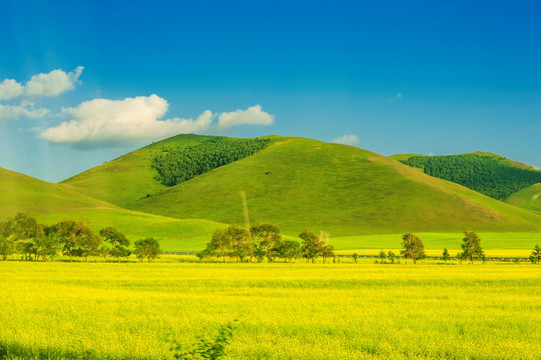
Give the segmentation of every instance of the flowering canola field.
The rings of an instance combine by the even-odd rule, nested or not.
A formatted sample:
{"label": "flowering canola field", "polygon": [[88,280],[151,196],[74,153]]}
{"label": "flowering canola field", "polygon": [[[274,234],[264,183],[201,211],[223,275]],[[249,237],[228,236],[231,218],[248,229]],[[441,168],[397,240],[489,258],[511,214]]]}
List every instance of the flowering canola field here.
{"label": "flowering canola field", "polygon": [[226,351],[229,359],[541,359],[541,266],[526,264],[480,264],[470,265],[404,264],[384,265],[368,263],[312,264],[303,263],[241,264],[162,262],[152,263],[42,263],[9,261],[0,263],[0,357],[40,359],[82,358],[85,352],[114,359],[172,359],[168,338],[174,337],[182,346],[191,347],[201,335],[215,336],[220,326],[238,319],[238,326]]}

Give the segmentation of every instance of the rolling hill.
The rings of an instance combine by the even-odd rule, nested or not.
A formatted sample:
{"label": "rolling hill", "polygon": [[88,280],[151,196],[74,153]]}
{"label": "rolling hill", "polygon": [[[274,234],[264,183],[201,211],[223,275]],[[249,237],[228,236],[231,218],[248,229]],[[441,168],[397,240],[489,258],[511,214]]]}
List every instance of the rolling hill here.
{"label": "rolling hill", "polygon": [[2,193],[0,204],[0,219],[11,216],[18,212],[26,212],[32,215],[49,214],[65,211],[81,209],[96,209],[115,208],[117,207],[104,201],[95,199],[72,189],[56,184],[49,183],[26,175],[0,168],[0,186]]}
{"label": "rolling hill", "polygon": [[505,200],[508,203],[520,207],[541,213],[541,183],[532,185],[531,187],[522,190],[512,195]]}
{"label": "rolling hill", "polygon": [[93,197],[98,198],[123,207],[138,199],[167,188],[167,187],[154,178],[159,174],[152,166],[153,158],[169,147],[182,148],[199,144],[210,136],[189,135],[180,135],[149,145],[101,165],[64,180],[60,184],[85,193]]}
{"label": "rolling hill", "polygon": [[[270,146],[252,156],[215,169],[175,186],[142,198],[124,199],[130,209],[178,218],[200,218],[224,223],[243,224],[243,207],[240,192],[245,192],[251,221],[269,221],[279,225],[286,234],[295,235],[305,228],[324,229],[336,236],[414,231],[436,232],[461,231],[468,227],[481,231],[538,231],[541,226],[540,216],[490,198],[456,184],[431,177],[389,158],[351,146],[325,143],[310,139],[273,136]],[[97,179],[102,169],[98,167],[92,171]],[[119,158],[116,165],[122,167],[123,158]],[[173,141],[183,142],[183,138],[175,137]],[[192,142],[198,137],[193,135],[188,137]],[[150,153],[148,147],[138,151]]]}

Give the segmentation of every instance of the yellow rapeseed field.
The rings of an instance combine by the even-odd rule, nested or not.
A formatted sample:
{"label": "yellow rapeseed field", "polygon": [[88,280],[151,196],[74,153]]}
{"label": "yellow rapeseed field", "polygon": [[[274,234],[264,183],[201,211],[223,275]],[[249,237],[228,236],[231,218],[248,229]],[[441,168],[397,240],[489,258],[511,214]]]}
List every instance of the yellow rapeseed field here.
{"label": "yellow rapeseed field", "polygon": [[541,359],[541,266],[529,264],[457,264],[447,265],[430,263],[382,265],[373,263],[307,264],[301,261],[292,264],[276,263],[249,264],[189,263],[171,258],[168,262],[146,263],[76,263],[0,262],[0,355],[24,358],[58,358],[77,357],[87,351],[117,359],[172,359],[167,336],[172,336],[187,348],[196,342],[198,336],[214,336],[221,326],[235,320],[240,321],[226,355],[232,359]]}

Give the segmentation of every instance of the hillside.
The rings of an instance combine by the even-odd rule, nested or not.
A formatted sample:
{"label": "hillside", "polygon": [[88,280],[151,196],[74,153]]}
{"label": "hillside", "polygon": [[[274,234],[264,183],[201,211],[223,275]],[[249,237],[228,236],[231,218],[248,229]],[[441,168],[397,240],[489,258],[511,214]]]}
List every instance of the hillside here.
{"label": "hillside", "polygon": [[376,233],[397,233],[409,231],[461,231],[468,227],[481,231],[535,231],[541,227],[541,217],[532,213],[495,200],[456,184],[431,177],[389,158],[355,147],[336,144],[329,144],[309,139],[274,137],[271,145],[254,155],[211,171],[163,191],[138,200],[129,205],[131,209],[178,218],[200,218],[226,223],[243,224],[243,207],[240,192],[245,192],[251,221],[270,221],[280,226],[286,234],[295,235],[306,227],[328,230],[335,236]]}
{"label": "hillside", "polygon": [[2,193],[0,204],[0,219],[11,216],[18,212],[26,212],[33,215],[46,214],[79,209],[94,209],[115,208],[117,207],[104,201],[98,200],[82,194],[74,190],[57,184],[53,184],[28,176],[15,172],[0,168],[0,186]]}
{"label": "hillside", "polygon": [[158,173],[152,166],[153,159],[165,149],[171,147],[181,148],[196,145],[211,137],[192,135],[180,135],[149,145],[94,168],[88,170],[61,182],[61,184],[86,193],[91,196],[123,207],[140,198],[167,188],[156,179]]}
{"label": "hillside", "polygon": [[[84,172],[61,182],[61,184],[85,193],[93,197],[107,201],[123,207],[127,206],[134,201],[167,188],[167,185],[172,185],[185,180],[180,178],[190,178],[222,164],[216,162],[228,163],[249,154],[237,154],[238,149],[229,147],[223,143],[239,143],[244,146],[251,139],[240,139],[211,136],[204,136],[189,134],[181,134],[147,146],[120,157],[107,163]],[[185,156],[184,160],[179,164],[174,164],[174,157]],[[219,153],[207,151],[220,147]],[[195,168],[198,164],[202,165],[200,169]],[[268,144],[268,138],[264,141]]]}
{"label": "hillside", "polygon": [[541,182],[528,188],[522,190],[512,195],[504,201],[510,204],[527,209],[534,211],[541,212]]}
{"label": "hillside", "polygon": [[420,169],[428,175],[460,184],[483,194],[499,200],[503,200],[515,193],[541,181],[541,172],[535,170],[531,167],[522,163],[516,162],[495,154],[483,152],[477,152],[457,155],[429,156],[410,154],[398,154],[391,157],[409,166]]}

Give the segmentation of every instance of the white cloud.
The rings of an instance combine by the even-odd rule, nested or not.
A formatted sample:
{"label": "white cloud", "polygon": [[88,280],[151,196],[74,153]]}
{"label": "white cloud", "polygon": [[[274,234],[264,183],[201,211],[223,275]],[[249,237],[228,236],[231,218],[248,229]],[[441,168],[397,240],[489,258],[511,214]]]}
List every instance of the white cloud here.
{"label": "white cloud", "polygon": [[13,120],[24,117],[29,118],[38,118],[43,117],[49,114],[50,110],[43,108],[34,109],[34,103],[24,102],[18,105],[4,105],[0,104],[0,121]]}
{"label": "white cloud", "polygon": [[274,116],[262,111],[262,107],[260,105],[256,105],[243,110],[239,109],[233,112],[224,112],[219,115],[217,127],[220,129],[223,129],[238,125],[271,125],[274,120]]}
{"label": "white cloud", "polygon": [[9,99],[21,96],[24,92],[24,88],[21,84],[16,81],[12,79],[4,79],[0,84],[0,100],[9,100]]}
{"label": "white cloud", "polygon": [[343,144],[348,145],[359,145],[360,143],[360,141],[356,135],[352,134],[345,134],[333,140],[332,142],[335,143]]}
{"label": "white cloud", "polygon": [[166,100],[156,95],[142,96],[120,100],[97,99],[84,102],[77,107],[64,109],[64,113],[70,115],[72,119],[62,123],[55,127],[49,128],[39,134],[40,137],[54,143],[65,143],[84,148],[90,148],[108,146],[134,145],[147,141],[163,138],[181,133],[189,133],[208,128],[211,124],[215,116],[211,111],[206,110],[196,119],[186,119],[176,118],[164,120],[160,120],[168,110],[168,104]]}
{"label": "white cloud", "polygon": [[32,76],[31,78],[24,86],[20,83],[12,79],[5,79],[0,84],[0,100],[8,100],[19,97],[55,96],[70,90],[74,89],[82,72],[85,67],[79,66],[72,72],[67,73],[59,69],[54,70],[48,73],[42,73]]}

